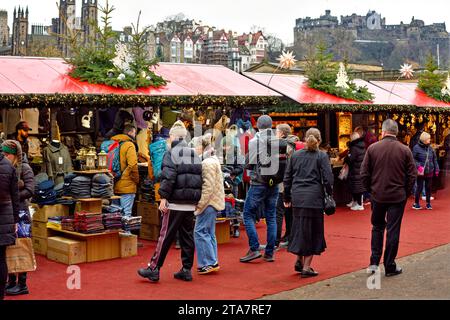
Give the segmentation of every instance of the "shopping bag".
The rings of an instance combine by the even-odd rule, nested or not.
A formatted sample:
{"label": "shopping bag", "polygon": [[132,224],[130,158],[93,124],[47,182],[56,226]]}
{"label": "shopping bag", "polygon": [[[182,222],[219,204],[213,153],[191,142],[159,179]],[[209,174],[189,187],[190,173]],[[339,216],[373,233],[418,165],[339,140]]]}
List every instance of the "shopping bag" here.
{"label": "shopping bag", "polygon": [[31,238],[18,238],[15,245],[7,247],[6,252],[6,260],[8,268],[8,273],[16,273],[31,272],[36,270],[36,261],[35,257]]}

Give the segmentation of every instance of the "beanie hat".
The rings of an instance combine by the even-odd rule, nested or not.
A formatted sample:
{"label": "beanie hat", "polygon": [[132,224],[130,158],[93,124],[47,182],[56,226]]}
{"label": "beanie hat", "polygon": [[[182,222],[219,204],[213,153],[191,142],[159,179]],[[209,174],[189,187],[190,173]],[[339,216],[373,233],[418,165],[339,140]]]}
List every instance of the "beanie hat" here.
{"label": "beanie hat", "polygon": [[182,121],[179,120],[175,122],[170,130],[169,134],[178,137],[182,137],[182,138],[186,137],[187,133],[186,127]]}
{"label": "beanie hat", "polygon": [[259,117],[257,121],[257,127],[260,131],[261,130],[272,128],[272,118],[269,116],[267,115],[263,115]]}

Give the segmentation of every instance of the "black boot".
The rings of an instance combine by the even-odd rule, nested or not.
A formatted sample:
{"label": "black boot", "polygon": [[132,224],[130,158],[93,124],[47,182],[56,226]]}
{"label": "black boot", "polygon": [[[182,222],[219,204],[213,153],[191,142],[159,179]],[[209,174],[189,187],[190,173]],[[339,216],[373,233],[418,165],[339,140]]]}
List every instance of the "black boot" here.
{"label": "black boot", "polygon": [[26,284],[27,274],[25,273],[20,273],[19,276],[18,284],[8,290],[7,288],[5,292],[7,296],[13,296],[29,294],[29,292],[28,288]]}
{"label": "black boot", "polygon": [[191,270],[189,269],[182,268],[179,272],[175,273],[174,274],[174,278],[177,279],[185,281],[191,281],[193,280],[191,272]]}
{"label": "black boot", "polygon": [[138,273],[141,277],[146,278],[153,282],[158,282],[160,278],[159,268],[157,268],[153,269],[149,267],[145,269],[140,269],[139,268]]}
{"label": "black boot", "polygon": [[14,288],[16,285],[17,279],[16,274],[9,274],[8,279],[8,281],[6,285],[5,290],[8,290]]}

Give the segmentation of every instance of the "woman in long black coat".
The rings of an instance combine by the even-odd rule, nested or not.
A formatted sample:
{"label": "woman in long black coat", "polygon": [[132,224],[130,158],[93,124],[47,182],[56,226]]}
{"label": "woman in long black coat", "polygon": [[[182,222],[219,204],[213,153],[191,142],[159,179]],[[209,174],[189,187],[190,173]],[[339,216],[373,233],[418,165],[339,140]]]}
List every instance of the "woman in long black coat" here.
{"label": "woman in long black coat", "polygon": [[[24,237],[31,237],[31,232],[27,232],[27,229],[31,229],[31,217],[29,211],[29,202],[33,195],[35,187],[33,170],[29,165],[27,160],[24,156],[19,141],[7,140],[2,143],[3,154],[12,163],[16,171],[18,179],[19,197],[19,226],[22,226],[17,235],[19,238]],[[19,273],[17,278],[17,274],[10,274],[7,286],[6,287],[6,295],[17,295],[28,294],[29,292],[26,282],[27,278],[27,273]]]}
{"label": "woman in long black coat", "polygon": [[18,180],[15,168],[14,168],[9,160],[0,152],[0,300],[3,300],[4,296],[4,292],[8,274],[8,271],[6,261],[6,250],[7,246],[14,245],[16,240],[16,226],[19,220],[19,199]]}
{"label": "woman in long black coat", "polygon": [[360,137],[359,133],[353,132],[351,141],[352,140],[349,144],[349,153],[346,159],[346,163],[348,164],[349,168],[348,180],[350,185],[350,190],[352,194],[353,202],[351,209],[355,211],[361,211],[365,209],[362,202],[362,197],[365,191],[361,175],[361,166],[364,159],[366,150],[365,146],[364,137]]}
{"label": "woman in long black coat", "polygon": [[295,266],[295,270],[301,273],[301,277],[311,277],[319,275],[311,266],[314,255],[319,255],[325,251],[326,245],[324,234],[324,187],[330,195],[332,193],[333,177],[329,159],[325,152],[319,150],[319,146],[321,139],[320,130],[313,128],[307,131],[306,135],[306,148],[295,152],[291,157],[287,166],[284,179],[284,197],[285,207],[293,207],[293,222],[289,242],[288,251],[298,256]]}

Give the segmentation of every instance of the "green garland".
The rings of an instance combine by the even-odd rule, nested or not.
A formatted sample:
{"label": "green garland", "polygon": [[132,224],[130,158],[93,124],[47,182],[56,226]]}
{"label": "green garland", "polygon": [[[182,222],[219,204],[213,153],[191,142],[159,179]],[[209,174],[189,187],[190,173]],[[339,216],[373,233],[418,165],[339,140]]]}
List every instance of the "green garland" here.
{"label": "green garland", "polygon": [[384,112],[393,113],[429,114],[450,114],[450,107],[418,107],[414,105],[385,105],[363,104],[355,104],[351,105],[345,104],[300,104],[283,102],[275,106],[269,108],[269,112],[288,113],[311,112],[341,112],[364,113]]}
{"label": "green garland", "polygon": [[69,44],[71,57],[65,60],[73,67],[68,74],[72,77],[93,84],[102,84],[123,89],[134,90],[138,88],[155,87],[159,87],[167,84],[167,81],[153,72],[151,68],[157,65],[157,59],[152,60],[148,59],[145,49],[145,39],[148,27],[139,32],[139,23],[141,12],[139,15],[137,26],[132,25],[134,30],[131,36],[131,42],[127,45],[119,43],[116,33],[112,31],[110,14],[115,10],[114,6],[109,6],[108,0],[105,7],[100,7],[100,11],[104,14],[101,18],[104,26],[101,28],[91,22],[92,26],[96,31],[96,38],[90,40],[87,45],[81,44],[76,34],[73,34],[71,38],[64,40]]}
{"label": "green garland", "polygon": [[[308,78],[308,87],[331,94],[338,97],[361,102],[366,101],[372,101],[374,98],[373,94],[369,92],[368,88],[365,86],[362,87],[358,86],[351,80],[353,80],[349,75],[348,89],[341,88],[336,86],[338,67],[336,64],[332,63],[333,55],[326,53],[326,46],[323,44],[319,44],[315,54],[307,60],[306,70],[306,75]],[[345,66],[346,72],[348,68]]]}
{"label": "green garland", "polygon": [[167,106],[179,108],[186,107],[194,107],[221,106],[236,108],[258,107],[258,108],[280,104],[283,98],[275,97],[241,96],[211,96],[207,95],[185,96],[160,96],[138,95],[126,95],[110,94],[106,95],[66,94],[36,94],[14,95],[6,95],[2,94],[0,97],[0,108],[10,109],[15,108],[67,108],[70,106],[85,106],[94,109],[99,108],[120,107],[125,108],[134,107]]}
{"label": "green garland", "polygon": [[436,100],[445,102],[450,103],[450,95],[446,94],[442,94],[442,88],[445,87],[445,81],[447,78],[447,76],[443,74],[437,73],[438,67],[435,63],[432,54],[427,58],[426,69],[419,77],[418,88],[424,92],[428,96]]}

